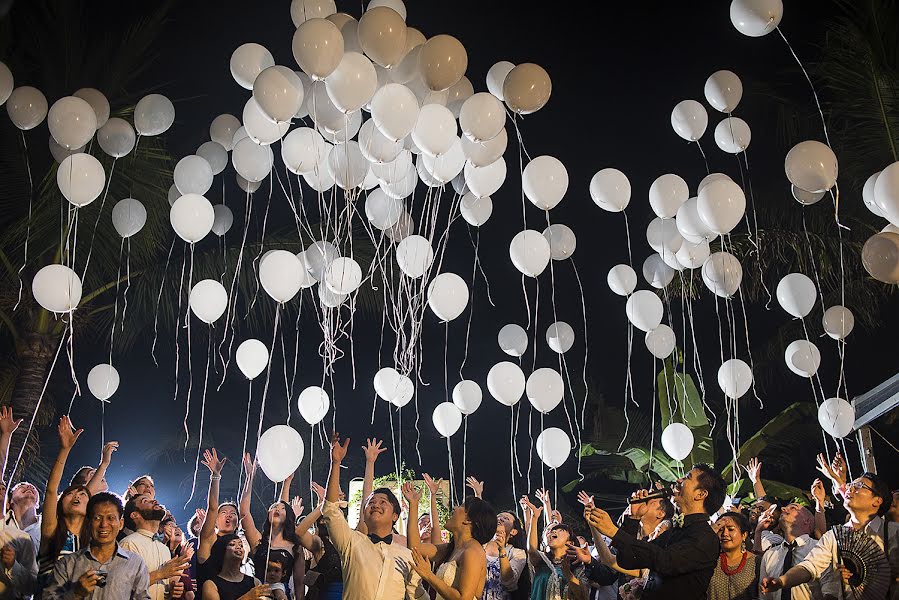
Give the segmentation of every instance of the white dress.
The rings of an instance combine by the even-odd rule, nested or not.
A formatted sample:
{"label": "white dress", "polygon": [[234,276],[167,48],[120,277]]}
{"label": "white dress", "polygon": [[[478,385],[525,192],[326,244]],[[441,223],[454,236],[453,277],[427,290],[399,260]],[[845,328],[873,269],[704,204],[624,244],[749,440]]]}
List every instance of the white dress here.
{"label": "white dress", "polygon": [[[457,565],[456,561],[446,561],[441,564],[435,574],[450,587],[456,587],[457,571]],[[436,595],[436,600],[444,600],[446,599],[439,594]]]}

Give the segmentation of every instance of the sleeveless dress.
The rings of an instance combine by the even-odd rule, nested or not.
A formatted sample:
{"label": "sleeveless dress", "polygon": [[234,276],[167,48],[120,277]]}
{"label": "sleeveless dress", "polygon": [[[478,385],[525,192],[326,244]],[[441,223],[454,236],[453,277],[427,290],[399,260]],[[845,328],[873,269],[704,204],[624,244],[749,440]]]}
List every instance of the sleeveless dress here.
{"label": "sleeveless dress", "polygon": [[221,600],[236,600],[254,588],[255,586],[254,578],[245,574],[240,582],[232,582],[224,579],[217,574],[212,580],[217,588]]}
{"label": "sleeveless dress", "polygon": [[730,566],[731,574],[726,573],[722,568],[723,554],[719,561],[714,571],[708,589],[707,600],[751,600],[758,597],[758,573],[760,565],[756,555],[750,552],[745,552],[745,564],[735,572],[737,566]]}
{"label": "sleeveless dress", "polygon": [[[446,561],[441,564],[435,574],[449,586],[455,588],[458,578],[461,573],[457,572],[457,561]],[[436,594],[436,600],[445,600],[440,594]]]}

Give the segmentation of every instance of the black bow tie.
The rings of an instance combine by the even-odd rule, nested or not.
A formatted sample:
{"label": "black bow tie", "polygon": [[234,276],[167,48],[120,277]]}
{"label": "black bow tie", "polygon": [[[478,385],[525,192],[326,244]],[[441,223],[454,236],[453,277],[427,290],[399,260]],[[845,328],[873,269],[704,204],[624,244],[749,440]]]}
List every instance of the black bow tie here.
{"label": "black bow tie", "polygon": [[375,544],[383,542],[388,545],[391,545],[393,540],[393,534],[389,534],[385,537],[381,537],[371,533],[367,535],[371,541]]}

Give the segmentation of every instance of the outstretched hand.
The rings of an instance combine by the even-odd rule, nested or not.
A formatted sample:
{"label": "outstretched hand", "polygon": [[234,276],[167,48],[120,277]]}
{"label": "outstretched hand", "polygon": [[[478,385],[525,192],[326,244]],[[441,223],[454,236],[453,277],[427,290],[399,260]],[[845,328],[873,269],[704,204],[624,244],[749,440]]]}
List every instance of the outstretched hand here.
{"label": "outstretched hand", "polygon": [[204,450],[204,459],[200,462],[210,470],[211,474],[220,476],[223,468],[228,458],[224,458],[219,459],[215,448]]}
{"label": "outstretched hand", "polygon": [[401,489],[403,496],[410,504],[413,502],[417,504],[422,499],[422,491],[417,488],[412,481],[408,481],[402,484]]}
{"label": "outstretched hand", "polygon": [[330,456],[332,464],[340,464],[347,455],[350,438],[346,438],[343,443],[340,442],[339,433],[336,431],[332,432]]}
{"label": "outstretched hand", "polygon": [[108,441],[103,447],[101,454],[101,463],[104,464],[109,465],[111,461],[112,454],[118,450],[119,444],[117,441]]}
{"label": "outstretched hand", "polygon": [[362,448],[368,463],[375,463],[379,455],[387,450],[387,446],[382,446],[383,441],[373,438],[367,438],[367,443]]}
{"label": "outstretched hand", "polygon": [[762,464],[757,457],[752,457],[749,461],[746,467],[747,476],[749,477],[750,481],[754,484],[759,480]]}
{"label": "outstretched hand", "polygon": [[442,478],[435,481],[428,473],[423,473],[423,479],[429,490],[431,497],[435,498],[443,481]]}
{"label": "outstretched hand", "polygon": [[312,481],[310,485],[312,490],[316,495],[318,499],[318,504],[322,504],[325,500],[326,496],[326,489],[314,481]]}
{"label": "outstretched hand", "polygon": [[0,433],[4,436],[11,436],[12,434],[22,422],[22,419],[15,420],[13,417],[13,412],[11,407],[7,406],[0,407]]}
{"label": "outstretched hand", "polygon": [[248,481],[254,479],[257,466],[256,462],[249,453],[245,453],[242,460],[242,463],[244,471],[247,475]]}
{"label": "outstretched hand", "polygon": [[474,495],[479,498],[482,498],[484,487],[484,482],[477,480],[474,476],[470,476],[466,478],[466,485],[473,490]]}
{"label": "outstretched hand", "polygon": [[79,429],[75,430],[69,417],[66,415],[60,418],[58,429],[59,440],[63,449],[69,450],[73,447],[79,436],[83,433],[84,429]]}
{"label": "outstretched hand", "polygon": [[595,508],[594,498],[592,495],[588,495],[585,491],[582,490],[578,492],[577,500],[587,509]]}

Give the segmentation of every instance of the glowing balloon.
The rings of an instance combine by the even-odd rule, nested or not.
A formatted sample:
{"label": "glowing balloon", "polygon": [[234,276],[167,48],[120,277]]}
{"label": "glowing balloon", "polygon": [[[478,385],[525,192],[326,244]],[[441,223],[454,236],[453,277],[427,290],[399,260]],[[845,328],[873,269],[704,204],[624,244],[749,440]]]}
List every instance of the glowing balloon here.
{"label": "glowing balloon", "polygon": [[[281,122],[277,123],[273,121],[262,111],[254,97],[250,97],[246,103],[242,114],[245,131],[250,139],[256,143],[262,145],[269,145],[283,138],[290,126],[290,122]],[[235,142],[235,149],[239,143]]]}
{"label": "glowing balloon", "polygon": [[316,18],[333,18],[337,10],[334,0],[292,0],[290,8],[290,15],[295,27],[299,27],[304,22],[309,19]]}
{"label": "glowing balloon", "polygon": [[728,252],[717,252],[709,256],[702,266],[702,279],[707,287],[718,296],[725,298],[729,298],[735,294],[741,285],[743,272],[742,266],[737,258]]}
{"label": "glowing balloon", "polygon": [[818,417],[819,423],[824,431],[830,435],[837,438],[842,438],[848,436],[854,428],[855,420],[855,409],[850,403],[843,399],[835,397],[826,400],[819,406],[818,413]]}
{"label": "glowing balloon", "polygon": [[190,291],[189,300],[189,305],[193,313],[203,322],[210,324],[219,319],[224,313],[228,305],[228,295],[221,283],[213,279],[207,279],[196,283]]}
{"label": "glowing balloon", "polygon": [[664,359],[671,355],[675,348],[676,340],[675,334],[671,327],[665,324],[660,324],[658,327],[646,333],[644,338],[645,344],[650,353],[657,358]]}
{"label": "glowing balloon", "polygon": [[135,145],[136,141],[136,136],[134,130],[128,122],[119,118],[110,118],[97,132],[97,141],[103,151],[116,158],[120,158],[131,152]]}
{"label": "glowing balloon", "polygon": [[717,145],[722,151],[733,154],[739,154],[747,149],[751,141],[751,130],[747,123],[743,120],[736,117],[729,117],[721,121],[716,127],[714,133],[714,138]]}
{"label": "glowing balloon", "polygon": [[297,470],[302,461],[304,453],[304,444],[301,436],[296,430],[287,425],[277,425],[265,431],[259,438],[257,444],[256,458],[259,466],[270,480],[276,483],[282,482]]}
{"label": "glowing balloon", "polygon": [[694,444],[694,437],[691,430],[685,425],[681,423],[671,423],[663,429],[661,440],[663,448],[668,455],[675,460],[680,461],[684,460],[689,455],[693,448]]}
{"label": "glowing balloon", "polygon": [[407,28],[403,17],[398,11],[386,6],[369,7],[359,20],[357,30],[358,40],[366,55],[373,61],[384,67],[391,67],[398,64],[406,54],[406,46]]}
{"label": "glowing balloon", "polygon": [[411,133],[412,139],[422,152],[435,156],[443,154],[450,150],[457,138],[457,127],[455,119],[450,111],[446,107],[436,104],[429,104],[422,107],[419,112],[417,121]]}
{"label": "glowing balloon", "polygon": [[719,386],[725,395],[736,400],[746,394],[752,385],[753,377],[751,369],[745,362],[740,359],[730,359],[724,363],[719,368],[717,376]]}
{"label": "glowing balloon", "polygon": [[817,141],[810,140],[801,142],[793,147],[785,157],[785,170],[788,180],[800,189],[813,193],[824,192],[832,188],[837,180],[838,172],[838,164],[837,159],[832,150],[827,145]]}
{"label": "glowing balloon", "polygon": [[817,292],[814,282],[803,273],[791,273],[781,279],[777,286],[776,293],[777,300],[784,310],[794,317],[803,318],[809,314],[814,306],[817,298]]}
{"label": "glowing balloon", "polygon": [[462,412],[451,402],[444,402],[435,407],[432,418],[435,429],[444,437],[450,437],[457,432],[462,422]]}
{"label": "glowing balloon", "polygon": [[[872,185],[874,193],[868,192],[880,214],[895,225],[899,225],[899,162],[894,162],[875,176]],[[867,181],[864,188],[868,187]]]}
{"label": "glowing balloon", "polygon": [[214,212],[214,220],[212,228],[212,232],[216,235],[220,237],[226,234],[230,229],[233,223],[233,212],[226,206],[222,204],[213,206]]}
{"label": "glowing balloon", "polygon": [[629,203],[631,195],[631,185],[626,175],[617,169],[611,168],[605,168],[596,173],[591,180],[589,188],[591,197],[600,208],[610,212],[622,212]]}
{"label": "glowing balloon", "polygon": [[505,100],[503,93],[504,80],[508,74],[516,65],[508,61],[499,61],[492,66],[488,71],[486,77],[486,82],[488,91],[501,101]]}
{"label": "glowing balloon", "polygon": [[644,261],[642,270],[644,278],[652,287],[659,289],[663,289],[669,285],[673,279],[676,271],[666,263],[659,254],[652,254]]}
{"label": "glowing balloon", "polygon": [[712,107],[721,112],[731,114],[741,100],[743,93],[743,86],[741,81],[737,75],[731,71],[727,70],[719,70],[712,74],[707,80],[704,87],[704,93],[707,101]]}
{"label": "glowing balloon", "polygon": [[258,144],[248,137],[241,140],[235,145],[232,155],[232,161],[236,172],[249,182],[260,182],[268,176],[272,169],[274,158],[270,146]]}
{"label": "glowing balloon", "polygon": [[290,131],[283,140],[281,145],[282,159],[288,169],[295,174],[305,174],[313,172],[317,167],[324,169],[330,153],[330,147],[318,131],[307,127],[301,127]]}
{"label": "glowing balloon", "polygon": [[428,239],[419,235],[410,235],[405,238],[397,245],[396,252],[396,259],[399,266],[403,273],[412,278],[418,278],[425,274],[433,262],[434,256],[432,247]]}
{"label": "glowing balloon", "polygon": [[6,102],[7,111],[11,120],[16,127],[24,131],[30,130],[42,123],[48,112],[48,103],[43,93],[31,86],[23,86],[13,89]]}
{"label": "glowing balloon", "polygon": [[420,110],[418,101],[414,93],[407,87],[399,83],[390,83],[377,90],[371,100],[371,114],[377,128],[389,139],[397,141],[401,140],[411,133],[417,122]]}
{"label": "glowing balloon", "polygon": [[88,102],[75,96],[67,96],[56,101],[50,108],[47,118],[48,127],[51,135],[60,145],[68,149],[81,147],[87,144],[96,132],[98,126],[96,113]]}
{"label": "glowing balloon", "polygon": [[880,281],[891,284],[899,283],[899,234],[888,231],[872,235],[865,243],[862,250],[862,262],[865,269],[871,276]]}
{"label": "glowing balloon", "polygon": [[704,240],[697,243],[685,240],[680,249],[676,252],[675,257],[678,263],[685,268],[694,269],[701,267],[710,255],[710,250],[708,242]]}
{"label": "glowing balloon", "polygon": [[820,192],[814,193],[803,190],[794,185],[791,185],[791,192],[794,198],[801,204],[805,206],[813,205],[819,201],[825,196],[825,192]]}
{"label": "glowing balloon", "polygon": [[289,122],[301,108],[304,97],[304,90],[302,81],[292,69],[278,65],[273,65],[260,72],[254,81],[252,87],[253,97],[262,113],[274,122]]}
{"label": "glowing balloon", "polygon": [[559,223],[550,225],[542,233],[550,245],[551,259],[559,261],[570,258],[575,250],[577,242],[576,237],[572,229],[566,225]]}
{"label": "glowing balloon", "polygon": [[611,268],[607,276],[607,283],[610,289],[616,294],[623,296],[627,296],[634,292],[637,284],[637,276],[633,269],[629,265],[623,264],[618,264]]}
{"label": "glowing balloon", "polygon": [[75,309],[81,301],[82,293],[82,284],[78,275],[68,267],[58,264],[51,264],[42,268],[36,273],[32,282],[32,292],[35,299],[44,309],[56,313],[66,313]]}
{"label": "glowing balloon", "polygon": [[526,384],[525,377],[521,369],[517,364],[507,361],[503,361],[494,365],[489,371],[487,377],[487,386],[490,393],[496,400],[507,406],[514,406],[521,398],[524,393]]}
{"label": "glowing balloon", "polygon": [[99,364],[92,368],[88,375],[87,380],[88,387],[93,396],[101,401],[107,401],[117,390],[120,384],[120,376],[116,369],[110,364]]}
{"label": "glowing balloon", "polygon": [[126,238],[134,235],[140,231],[145,225],[147,217],[147,213],[145,208],[142,203],[135,199],[131,198],[126,198],[116,203],[112,211],[111,217],[114,227],[122,238]]}
{"label": "glowing balloon", "polygon": [[310,425],[314,425],[320,422],[326,415],[330,407],[330,402],[328,393],[320,387],[316,386],[311,386],[304,389],[300,394],[297,401],[298,409],[304,420]]}
{"label": "glowing balloon", "polygon": [[511,68],[502,80],[502,95],[507,105],[513,112],[524,115],[534,113],[547,104],[552,92],[552,83],[548,73],[541,66],[531,63],[523,63]]}
{"label": "glowing balloon", "polygon": [[536,443],[536,449],[538,456],[546,465],[552,469],[556,469],[564,464],[570,455],[571,447],[571,442],[569,437],[561,428],[549,427],[539,434]]}
{"label": "glowing balloon", "polygon": [[679,136],[688,141],[694,142],[701,138],[705,132],[708,124],[708,115],[706,109],[698,102],[694,100],[683,100],[676,105],[671,114],[671,124],[673,129]]}
{"label": "glowing balloon", "polygon": [[232,54],[230,61],[230,70],[233,78],[240,86],[248,90],[253,90],[254,83],[259,74],[266,69],[275,65],[274,60],[270,52],[264,47],[255,43],[245,43],[237,48]]}
{"label": "glowing balloon", "polygon": [[210,232],[215,219],[214,209],[207,199],[201,195],[195,194],[185,194],[175,201],[170,210],[170,221],[175,232],[186,242],[193,243],[200,241]]}
{"label": "glowing balloon", "polygon": [[344,37],[334,23],[324,18],[313,18],[305,21],[299,25],[293,37],[292,46],[294,58],[302,70],[314,80],[320,80],[325,78],[337,68],[344,54]]}
{"label": "glowing balloon", "polygon": [[715,236],[705,222],[700,216],[698,210],[698,198],[694,197],[687,200],[677,213],[675,221],[678,230],[685,239],[694,243],[707,240]]}
{"label": "glowing balloon", "polygon": [[210,163],[202,157],[195,155],[184,156],[176,165],[173,174],[175,184],[182,195],[187,194],[194,194],[203,195],[210,189],[213,179],[213,173]]}
{"label": "glowing balloon", "polygon": [[141,136],[154,136],[163,133],[169,129],[174,122],[175,114],[174,106],[168,98],[159,94],[149,94],[141,99],[134,108],[134,120],[135,128]]}
{"label": "glowing balloon", "polygon": [[746,201],[744,192],[734,181],[721,179],[706,186],[698,193],[697,210],[699,216],[711,232],[720,235],[730,233],[743,217],[745,213]]}
{"label": "glowing balloon", "polygon": [[466,50],[459,40],[452,36],[444,34],[440,34],[430,38],[421,48],[419,56],[419,66],[422,79],[429,90],[437,91],[446,90],[458,82],[465,73],[468,65],[468,58]]}
{"label": "glowing balloon", "polygon": [[783,15],[783,7],[782,0],[732,0],[730,8],[730,18],[735,28],[741,33],[750,37],[762,37],[777,28]]}
{"label": "glowing balloon", "polygon": [[239,119],[233,115],[229,114],[221,114],[214,119],[210,125],[210,139],[222,145],[227,152],[233,150],[233,140],[235,132],[241,127],[241,123]]}
{"label": "glowing balloon", "polygon": [[639,290],[629,296],[626,305],[626,313],[628,318],[634,326],[643,331],[648,332],[656,328],[660,325],[663,314],[663,306],[661,301],[656,294],[647,290]]}
{"label": "glowing balloon", "polygon": [[831,338],[839,340],[845,339],[851,332],[854,327],[854,315],[848,308],[838,305],[829,307],[824,313],[823,318],[823,327],[825,331]]}
{"label": "glowing balloon", "polygon": [[10,96],[14,88],[14,78],[8,66],[4,63],[0,62],[0,105],[6,102]]}
{"label": "glowing balloon", "polygon": [[466,137],[475,142],[481,142],[490,140],[497,136],[504,128],[506,116],[505,107],[495,96],[486,92],[480,92],[470,96],[461,106],[459,117],[460,126]]}
{"label": "glowing balloon", "polygon": [[501,157],[494,162],[484,167],[479,167],[467,160],[464,170],[464,178],[470,192],[475,196],[480,198],[491,196],[497,192],[505,181],[507,173],[507,167],[504,159]]}
{"label": "glowing balloon", "polygon": [[540,412],[545,414],[550,412],[561,403],[564,395],[564,384],[561,374],[556,370],[549,368],[542,368],[535,370],[526,380],[526,395],[533,407]]}
{"label": "glowing balloon", "polygon": [[72,204],[77,207],[81,207],[91,203],[102,194],[106,181],[103,166],[96,158],[89,154],[83,153],[77,153],[69,156],[62,161],[57,171],[57,184],[63,196]]}
{"label": "glowing balloon", "polygon": [[465,156],[474,167],[484,167],[493,163],[499,159],[504,153],[507,147],[508,141],[508,135],[505,129],[502,129],[499,134],[490,140],[482,142],[473,142],[466,136],[462,136],[462,149]]}
{"label": "glowing balloon", "polygon": [[816,374],[820,365],[821,355],[817,346],[809,341],[802,339],[791,342],[787,347],[785,351],[784,358],[786,364],[791,371],[798,375],[809,378]]}
{"label": "glowing balloon", "polygon": [[344,113],[350,113],[368,105],[378,88],[377,74],[371,61],[364,55],[353,52],[345,52],[338,66],[325,80],[325,84],[328,95],[336,107]]}

